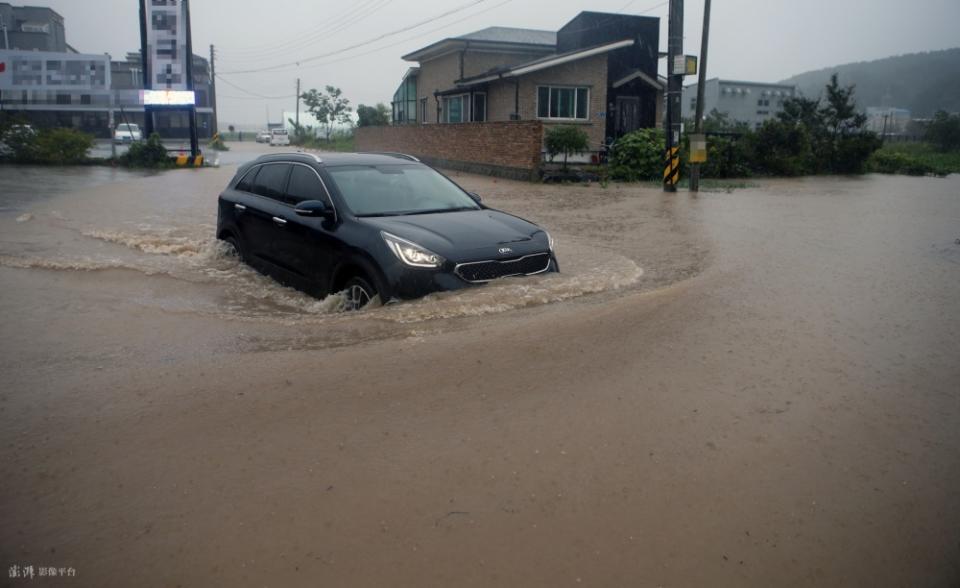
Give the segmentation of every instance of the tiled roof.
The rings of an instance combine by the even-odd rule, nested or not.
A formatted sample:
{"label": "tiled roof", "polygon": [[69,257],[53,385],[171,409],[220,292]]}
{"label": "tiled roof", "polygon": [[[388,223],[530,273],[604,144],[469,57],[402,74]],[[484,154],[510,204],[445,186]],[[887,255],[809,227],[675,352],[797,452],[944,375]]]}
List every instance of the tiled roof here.
{"label": "tiled roof", "polygon": [[457,37],[457,39],[508,43],[555,46],[557,33],[553,31],[494,26]]}

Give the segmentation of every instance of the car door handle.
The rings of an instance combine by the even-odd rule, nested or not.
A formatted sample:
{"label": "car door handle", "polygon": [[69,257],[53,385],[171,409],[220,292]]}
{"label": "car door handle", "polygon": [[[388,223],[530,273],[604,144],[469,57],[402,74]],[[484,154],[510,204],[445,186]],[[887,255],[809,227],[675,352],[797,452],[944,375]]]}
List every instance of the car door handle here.
{"label": "car door handle", "polygon": [[275,217],[272,217],[273,222],[279,226],[284,226],[287,224],[287,220],[283,219],[284,218],[277,217],[273,216]]}
{"label": "car door handle", "polygon": [[246,206],[243,205],[238,203],[235,203],[235,208],[238,212],[242,212],[246,210]]}

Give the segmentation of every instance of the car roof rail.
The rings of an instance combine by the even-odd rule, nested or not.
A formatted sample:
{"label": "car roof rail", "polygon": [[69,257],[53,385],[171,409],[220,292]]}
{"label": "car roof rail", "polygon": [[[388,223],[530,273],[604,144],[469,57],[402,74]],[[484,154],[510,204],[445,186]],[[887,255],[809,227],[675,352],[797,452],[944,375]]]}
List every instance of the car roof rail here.
{"label": "car roof rail", "polygon": [[258,157],[256,161],[264,162],[281,160],[286,157],[295,156],[311,157],[317,164],[322,164],[323,160],[317,154],[299,150],[294,152],[283,152],[263,154]]}
{"label": "car roof rail", "polygon": [[404,153],[399,152],[379,151],[365,151],[360,153],[371,154],[375,154],[396,157],[405,159],[416,162],[421,162],[418,158],[412,155]]}
{"label": "car roof rail", "polygon": [[298,150],[297,153],[306,155],[311,157],[318,163],[323,163],[323,159],[314,153],[302,150]]}

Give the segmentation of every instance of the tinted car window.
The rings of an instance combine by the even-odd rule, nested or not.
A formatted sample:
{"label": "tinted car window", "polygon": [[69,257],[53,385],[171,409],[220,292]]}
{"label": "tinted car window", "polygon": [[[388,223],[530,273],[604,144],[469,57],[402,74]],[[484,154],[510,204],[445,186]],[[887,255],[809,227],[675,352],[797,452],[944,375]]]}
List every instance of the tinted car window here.
{"label": "tinted car window", "polygon": [[359,216],[380,216],[480,209],[475,201],[449,180],[429,167],[417,165],[353,165],[327,168],[351,212]]}
{"label": "tinted car window", "polygon": [[282,201],[284,196],[285,185],[290,166],[286,164],[271,164],[262,166],[256,177],[254,184],[254,193],[269,198]]}
{"label": "tinted car window", "polygon": [[306,200],[319,200],[328,201],[322,184],[316,173],[310,168],[300,165],[293,165],[286,193],[286,201],[290,204],[295,205]]}
{"label": "tinted car window", "polygon": [[235,188],[236,190],[248,192],[252,192],[253,183],[256,176],[260,168],[255,168],[248,171],[238,183]]}

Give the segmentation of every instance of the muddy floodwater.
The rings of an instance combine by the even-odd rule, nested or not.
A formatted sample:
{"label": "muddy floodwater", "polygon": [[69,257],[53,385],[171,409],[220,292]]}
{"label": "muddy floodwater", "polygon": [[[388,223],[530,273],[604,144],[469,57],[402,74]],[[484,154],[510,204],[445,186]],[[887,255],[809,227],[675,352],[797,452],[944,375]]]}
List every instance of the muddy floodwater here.
{"label": "muddy floodwater", "polygon": [[216,194],[256,148],[244,144],[223,155],[220,168],[156,173],[0,166],[0,565],[72,568],[77,575],[63,584],[86,586],[957,586],[960,571],[960,179],[871,176],[756,181],[735,190],[669,194],[645,185],[545,186],[453,173],[452,177],[491,205],[540,223],[556,237],[561,274],[503,282],[345,314],[336,295],[318,301],[257,274],[230,257],[214,239]]}

